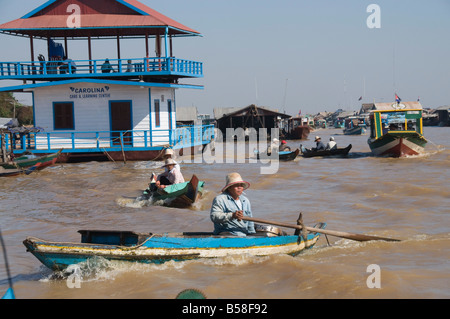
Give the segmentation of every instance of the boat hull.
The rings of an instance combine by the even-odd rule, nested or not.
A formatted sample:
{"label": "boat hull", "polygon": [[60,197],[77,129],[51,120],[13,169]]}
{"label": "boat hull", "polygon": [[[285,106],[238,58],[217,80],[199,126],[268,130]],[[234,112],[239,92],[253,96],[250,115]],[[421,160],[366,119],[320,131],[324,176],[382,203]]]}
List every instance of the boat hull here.
{"label": "boat hull", "polygon": [[[296,255],[305,249],[312,248],[319,238],[320,233],[311,233],[307,235],[306,240],[297,235],[231,237],[215,236],[210,233],[186,233],[169,235],[145,234],[139,234],[132,232],[109,232],[108,236],[101,236],[102,231],[80,231],[82,235],[82,240],[97,233],[97,238],[103,238],[97,243],[92,242],[84,243],[51,242],[32,237],[28,238],[23,242],[27,250],[46,266],[53,270],[62,270],[71,265],[86,261],[91,258],[101,257],[111,261],[119,261],[160,264],[170,260],[177,261],[204,258],[215,258],[246,254],[253,256],[264,256],[278,254]],[[136,239],[135,243],[120,243],[110,244],[104,240],[114,238],[111,234],[116,234],[116,238],[124,238],[124,233],[129,234]],[[325,228],[325,224],[321,223],[318,227]],[[90,234],[86,232],[95,232]]]}
{"label": "boat hull", "polygon": [[190,181],[182,183],[170,185],[163,189],[158,189],[152,192],[152,189],[156,189],[156,186],[152,186],[156,181],[156,175],[153,173],[151,182],[146,190],[144,190],[142,195],[137,198],[138,201],[145,200],[150,200],[154,203],[157,202],[161,202],[161,205],[170,207],[181,208],[187,208],[197,202],[202,197],[205,181],[199,181],[196,175],[193,175]]}
{"label": "boat hull", "polygon": [[[298,157],[300,151],[301,150],[297,149],[294,151],[282,151],[278,153],[278,160],[283,161],[291,161]],[[272,155],[267,155],[267,153],[256,153],[257,157],[258,160],[263,159],[269,159],[273,160],[277,159],[276,154]]]}
{"label": "boat hull", "polygon": [[286,138],[289,139],[297,139],[306,140],[308,137],[311,131],[311,129],[310,127],[306,125],[301,125],[303,126],[297,126],[292,129],[287,135]]}
{"label": "boat hull", "polygon": [[364,127],[360,126],[358,127],[357,127],[346,129],[343,130],[345,136],[346,135],[362,135],[366,133],[366,129]]}
{"label": "boat hull", "polygon": [[376,156],[399,157],[418,155],[424,152],[425,147],[427,142],[425,138],[418,134],[406,134],[402,135],[398,134],[391,134],[389,133],[377,139],[369,139],[368,143],[371,150]]}
{"label": "boat hull", "polygon": [[318,151],[304,150],[302,154],[302,156],[306,158],[317,157],[334,157],[338,156],[340,157],[347,156],[352,147],[351,143],[345,148],[340,148],[332,150],[322,150]]}
{"label": "boat hull", "polygon": [[17,158],[12,162],[4,163],[0,163],[0,165],[6,169],[22,168],[26,168],[34,166],[37,164],[40,164],[37,169],[40,170],[55,164],[60,156],[62,151],[62,150],[58,151],[58,152],[42,156],[27,158],[26,156],[22,156]]}
{"label": "boat hull", "polygon": [[30,167],[25,168],[9,169],[4,169],[0,167],[0,177],[9,177],[21,175],[23,174],[28,175],[35,171],[36,170],[40,170],[41,163],[38,163]]}

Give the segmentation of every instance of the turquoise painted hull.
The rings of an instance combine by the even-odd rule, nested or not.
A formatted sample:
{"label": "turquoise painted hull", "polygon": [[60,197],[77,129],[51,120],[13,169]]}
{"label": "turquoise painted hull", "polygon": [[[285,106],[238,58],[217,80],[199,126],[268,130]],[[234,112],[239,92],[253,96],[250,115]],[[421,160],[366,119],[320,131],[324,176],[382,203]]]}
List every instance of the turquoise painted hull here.
{"label": "turquoise painted hull", "polygon": [[[79,231],[82,235],[82,243],[75,243],[61,242],[57,243],[30,237],[23,242],[27,250],[46,266],[53,270],[62,270],[71,265],[80,263],[94,257],[102,257],[108,260],[159,264],[171,260],[178,261],[202,258],[214,258],[232,255],[249,254],[255,256],[263,256],[277,254],[285,254],[296,255],[305,249],[312,248],[319,238],[320,233],[309,233],[305,240],[302,236],[294,235],[269,236],[265,234],[243,237],[235,237],[216,236],[209,233],[152,234],[145,234],[132,232],[112,231]],[[326,223],[319,223],[315,228],[326,228]]]}
{"label": "turquoise painted hull", "polygon": [[147,189],[143,191],[143,194],[136,199],[139,200],[151,200],[152,202],[163,201],[165,206],[181,208],[185,208],[190,206],[196,202],[202,196],[204,189],[205,181],[199,181],[195,174],[193,175],[190,181],[182,183],[169,185],[165,188],[152,191],[152,186],[156,181],[156,176],[154,173],[152,176],[152,180]]}

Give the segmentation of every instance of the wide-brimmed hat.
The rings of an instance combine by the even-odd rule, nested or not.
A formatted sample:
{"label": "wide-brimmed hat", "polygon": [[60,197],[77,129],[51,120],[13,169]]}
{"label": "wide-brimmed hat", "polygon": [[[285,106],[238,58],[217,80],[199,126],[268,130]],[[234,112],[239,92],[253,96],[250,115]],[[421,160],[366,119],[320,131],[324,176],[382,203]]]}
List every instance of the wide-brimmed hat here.
{"label": "wide-brimmed hat", "polygon": [[320,136],[316,136],[315,139],[316,142],[318,140],[322,138]]}
{"label": "wide-brimmed hat", "polygon": [[175,152],[171,149],[166,149],[164,153],[164,155],[173,155],[174,153]]}
{"label": "wide-brimmed hat", "polygon": [[222,189],[222,193],[223,192],[229,187],[235,184],[244,184],[244,189],[245,189],[249,188],[250,184],[242,179],[241,175],[239,173],[233,172],[235,173],[231,173],[226,176],[226,186]]}
{"label": "wide-brimmed hat", "polygon": [[161,167],[163,168],[169,165],[175,165],[177,164],[173,159],[169,158],[165,160],[165,164]]}

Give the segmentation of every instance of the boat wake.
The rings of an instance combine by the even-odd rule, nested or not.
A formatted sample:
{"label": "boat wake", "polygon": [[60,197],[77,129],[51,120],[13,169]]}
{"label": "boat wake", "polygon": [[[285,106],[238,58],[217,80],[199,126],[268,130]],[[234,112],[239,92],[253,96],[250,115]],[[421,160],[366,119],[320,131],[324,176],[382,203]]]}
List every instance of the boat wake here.
{"label": "boat wake", "polygon": [[151,202],[148,200],[137,200],[137,199],[121,197],[116,199],[116,203],[121,207],[138,208],[142,208],[142,207],[151,205]]}
{"label": "boat wake", "polygon": [[264,256],[256,258],[249,254],[243,254],[241,255],[233,255],[210,259],[199,259],[184,261],[175,261],[171,260],[161,264],[147,263],[132,263],[125,261],[113,261],[97,256],[90,258],[86,261],[70,266],[64,270],[60,271],[54,271],[39,280],[40,282],[67,281],[68,285],[72,285],[100,281],[109,281],[129,272],[147,273],[179,271],[186,268],[191,269],[191,267],[195,268],[222,266],[241,266],[251,264],[260,264],[277,257],[275,256]]}

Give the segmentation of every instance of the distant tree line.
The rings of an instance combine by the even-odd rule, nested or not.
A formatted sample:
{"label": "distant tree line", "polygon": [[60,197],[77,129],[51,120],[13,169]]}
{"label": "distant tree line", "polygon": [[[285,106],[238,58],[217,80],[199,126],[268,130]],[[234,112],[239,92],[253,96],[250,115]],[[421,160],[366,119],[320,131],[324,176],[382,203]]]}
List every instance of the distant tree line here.
{"label": "distant tree line", "polygon": [[18,120],[20,125],[33,125],[33,112],[31,106],[26,106],[20,103],[16,100],[11,92],[0,92],[0,117],[7,118],[14,118],[14,103],[15,105],[15,116]]}

